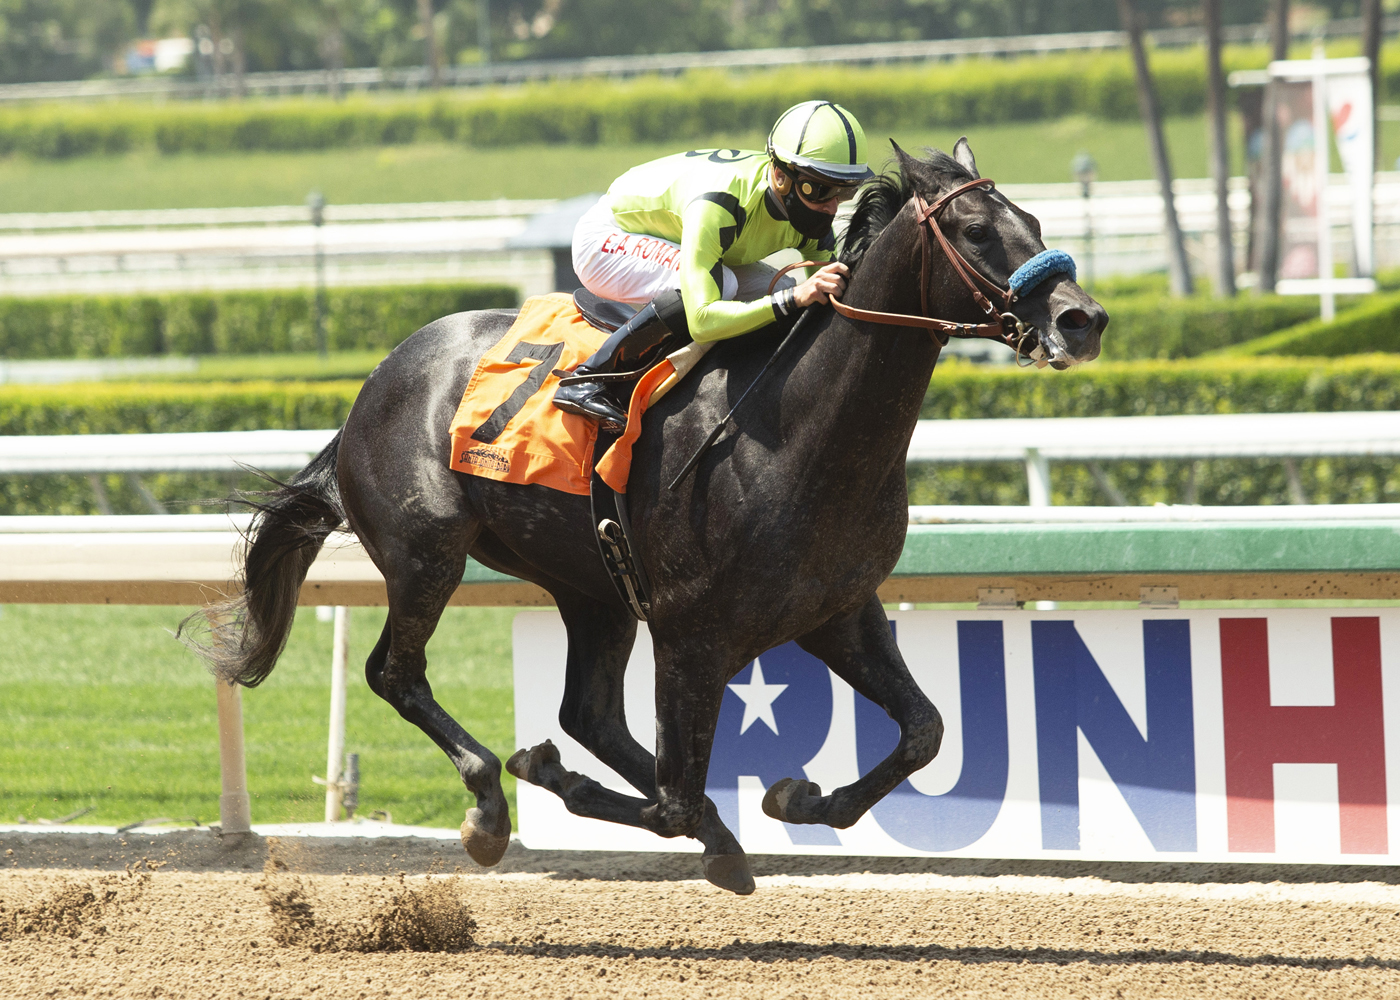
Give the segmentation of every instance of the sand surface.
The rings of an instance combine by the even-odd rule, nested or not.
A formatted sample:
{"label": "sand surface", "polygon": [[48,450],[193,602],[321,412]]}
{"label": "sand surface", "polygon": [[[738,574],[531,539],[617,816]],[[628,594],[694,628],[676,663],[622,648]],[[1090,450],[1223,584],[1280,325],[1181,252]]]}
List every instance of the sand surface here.
{"label": "sand surface", "polygon": [[751,898],[733,897],[696,878],[695,856],[530,852],[514,844],[500,868],[483,873],[450,841],[220,839],[202,832],[168,836],[0,834],[0,997],[374,998],[795,997],[1400,997],[1400,887],[1395,870],[1068,864],[881,859],[755,857],[759,888]]}

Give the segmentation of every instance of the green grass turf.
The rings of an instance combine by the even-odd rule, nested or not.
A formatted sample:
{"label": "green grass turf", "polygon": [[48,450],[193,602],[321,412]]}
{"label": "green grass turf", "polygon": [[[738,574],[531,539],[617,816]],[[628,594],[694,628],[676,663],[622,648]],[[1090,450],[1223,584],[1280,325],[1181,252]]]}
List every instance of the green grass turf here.
{"label": "green grass turf", "polygon": [[[683,148],[681,144],[601,146],[542,146],[484,149],[444,144],[334,150],[319,152],[163,156],[153,153],[59,161],[37,161],[16,157],[0,159],[0,212],[248,206],[301,203],[312,188],[321,189],[331,202],[340,204],[571,196],[605,189],[616,176],[635,164]],[[1069,162],[1079,150],[1088,150],[1097,158],[1101,180],[1149,178],[1153,175],[1142,125],[1074,117],[1055,121],[978,126],[967,129],[982,173],[1004,183],[1070,181]],[[1203,117],[1169,119],[1166,129],[1175,173],[1183,178],[1207,175],[1207,144]],[[910,151],[929,144],[949,151],[961,130],[897,130],[892,136]],[[1400,122],[1383,122],[1383,164],[1400,154]],[[733,145],[759,149],[761,135],[720,136],[686,145]],[[885,132],[871,132],[872,161],[883,162],[889,150]],[[1243,170],[1236,134],[1235,171]]]}
{"label": "green grass turf", "polygon": [[[0,642],[10,651],[0,675],[0,822],[63,816],[83,807],[95,809],[77,822],[119,825],[156,816],[217,821],[220,788],[214,683],[201,665],[168,634],[189,609],[152,607],[14,605],[0,612]],[[254,822],[320,821],[324,816],[324,790],[310,779],[325,772],[332,626],[306,608],[300,610],[287,649],[274,672],[260,688],[243,691],[248,776]],[[468,797],[450,763],[430,740],[369,690],[359,668],[382,629],[384,610],[359,607],[351,611],[350,676],[347,704],[347,750],[361,754],[361,814],[386,809],[396,822],[443,827],[459,826]],[[428,647],[429,675],[437,698],[469,731],[502,758],[514,751],[510,637],[513,609],[451,608]],[[502,775],[514,815],[514,778]]]}

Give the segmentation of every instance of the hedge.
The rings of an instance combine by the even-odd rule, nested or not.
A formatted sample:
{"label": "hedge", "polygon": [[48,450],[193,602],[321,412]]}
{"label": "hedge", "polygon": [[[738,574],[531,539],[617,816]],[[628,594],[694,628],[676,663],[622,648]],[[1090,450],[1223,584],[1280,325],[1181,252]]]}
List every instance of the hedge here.
{"label": "hedge", "polygon": [[[920,415],[930,419],[1250,412],[1280,412],[1400,409],[1400,356],[1362,355],[1333,360],[1273,358],[1195,359],[1184,361],[1095,362],[1067,372],[942,362],[935,372]],[[355,380],[315,382],[253,381],[230,383],[94,383],[60,386],[0,385],[0,434],[108,433],[335,427],[343,421],[361,383]]]}
{"label": "hedge", "polygon": [[[573,80],[550,84],[455,91],[435,96],[355,97],[338,102],[327,99],[268,99],[214,104],[188,103],[35,104],[0,108],[0,153],[55,158],[155,149],[165,153],[312,149],[449,140],[482,146],[554,143],[676,142],[767,130],[782,110],[817,93],[844,104],[858,115],[867,129],[922,128],[1048,119],[1077,113],[1105,119],[1136,119],[1138,111],[1132,66],[1126,51],[878,67],[789,68],[755,73],[690,72],[676,77],[647,76],[627,81]],[[1150,58],[1163,114],[1199,114],[1205,102],[1205,61],[1200,49],[1158,50]],[[1265,47],[1233,47],[1225,51],[1226,70],[1263,67],[1269,59]],[[1382,52],[1383,85],[1393,93],[1400,84],[1400,45],[1388,45]]]}
{"label": "hedge", "polygon": [[[170,354],[242,354],[316,350],[313,316],[313,294],[308,290],[262,291],[121,296],[58,296],[34,298],[0,298],[0,358],[107,357]],[[326,333],[331,350],[389,350],[422,325],[446,314],[472,309],[513,307],[519,303],[515,288],[502,285],[416,285],[404,286],[332,288],[327,291]]]}
{"label": "hedge", "polygon": [[273,429],[313,429],[337,427],[345,420],[362,384],[358,379],[320,382],[156,383],[90,383],[58,386],[0,385],[0,435],[131,433]]}
{"label": "hedge", "polygon": [[[1317,315],[1316,298],[1273,296],[1243,296],[1232,299],[1194,298],[1173,300],[1162,295],[1142,295],[1100,299],[1110,315],[1110,324],[1103,336],[1101,358],[1107,360],[1190,358],[1261,337],[1284,328],[1290,328]],[[1360,347],[1362,351],[1376,348]]]}
{"label": "hedge", "polygon": [[[671,78],[645,77],[623,82],[595,80],[453,92],[436,96],[351,98],[340,102],[323,99],[273,99],[215,104],[40,104],[0,108],[0,153],[57,158],[155,148],[164,153],[310,149],[449,140],[481,146],[551,143],[669,142],[766,131],[784,109],[817,93],[850,107],[868,130],[966,125],[1044,119],[1078,113],[1106,119],[1132,119],[1139,115],[1132,67],[1125,52],[866,68],[850,67],[795,68],[748,74],[694,72]],[[1167,115],[1196,114],[1204,107],[1204,60],[1198,49],[1154,52],[1151,62],[1162,108]],[[1228,50],[1229,70],[1266,65],[1267,49],[1255,47]],[[1387,50],[1386,75],[1400,78],[1400,45]]]}
{"label": "hedge", "polygon": [[[1067,373],[945,363],[935,372],[922,413],[927,418],[1075,416],[1193,413],[1385,410],[1400,408],[1400,358],[1374,355],[1332,360],[1269,358],[1095,363]],[[198,385],[113,383],[72,386],[0,386],[0,434],[99,433],[335,427],[342,423],[358,391],[359,381],[306,383],[286,382],[207,383]],[[1192,496],[1207,504],[1288,503],[1290,498],[1284,464],[1275,459],[1104,463],[1103,470],[1132,503],[1182,502]],[[910,469],[912,503],[1026,503],[1025,474],[1020,462],[949,465],[928,464]],[[1400,501],[1400,463],[1389,459],[1315,459],[1299,463],[1305,490],[1313,502]],[[0,476],[0,513],[96,513],[96,501],[89,482],[81,476]],[[256,484],[215,475],[146,477],[144,485],[174,509],[213,510],[198,499],[227,495],[234,486]],[[1085,464],[1062,462],[1051,467],[1055,503],[1100,504],[1108,502]],[[145,513],[140,493],[119,475],[105,480],[111,506],[120,512]]]}
{"label": "hedge", "polygon": [[1293,412],[1400,409],[1400,356],[1360,355],[1337,359],[1217,358],[1175,361],[1095,362],[1063,373],[1005,366],[941,365],[935,373],[923,407],[924,418],[1142,415],[1247,412]]}
{"label": "hedge", "polygon": [[1400,293],[1377,297],[1331,321],[1316,319],[1219,351],[1222,356],[1242,357],[1272,355],[1291,356],[1336,356],[1369,352],[1400,352]]}
{"label": "hedge", "polygon": [[[363,383],[356,380],[306,383],[268,382],[177,384],[98,383],[79,386],[0,386],[0,434],[141,433],[185,431],[224,431],[272,428],[313,429],[342,425]],[[49,514],[94,514],[104,512],[89,477],[78,475],[0,475],[0,515]],[[142,476],[139,485],[165,503],[171,512],[218,512],[235,489],[258,489],[265,485],[250,474],[187,473]],[[107,475],[99,478],[107,506],[113,513],[142,514],[152,513],[133,476]]]}
{"label": "hedge", "polygon": [[[1335,360],[1270,358],[1196,359],[1185,361],[1095,362],[1075,371],[1057,372],[956,365],[936,370],[921,414],[927,418],[1143,415],[1205,413],[1393,410],[1400,407],[1400,358],[1382,355],[1360,355]],[[1278,459],[1102,463],[1102,470],[1131,503],[1282,504],[1291,502],[1286,466]],[[911,470],[911,503],[1027,503],[1024,469],[1020,462],[956,466],[925,465]],[[1310,459],[1297,462],[1307,499],[1320,503],[1400,501],[1400,464],[1392,459]],[[1065,462],[1052,465],[1052,495],[1056,504],[1109,504],[1087,464]]]}

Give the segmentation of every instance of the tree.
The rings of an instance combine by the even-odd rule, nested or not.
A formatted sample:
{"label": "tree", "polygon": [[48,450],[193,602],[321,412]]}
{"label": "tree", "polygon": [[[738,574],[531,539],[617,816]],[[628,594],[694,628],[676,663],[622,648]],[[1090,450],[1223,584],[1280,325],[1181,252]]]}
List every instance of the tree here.
{"label": "tree", "polygon": [[0,0],[0,82],[16,82],[83,78],[109,70],[124,45],[135,35],[136,17],[128,0]]}
{"label": "tree", "polygon": [[1362,54],[1370,60],[1370,74],[1372,94],[1372,134],[1378,139],[1373,144],[1376,166],[1380,164],[1379,119],[1379,110],[1381,102],[1380,49],[1382,32],[1381,15],[1381,0],[1361,0],[1362,40]]}
{"label": "tree", "polygon": [[1172,294],[1178,296],[1192,295],[1193,284],[1173,197],[1171,168],[1163,130],[1160,109],[1144,49],[1142,24],[1131,0],[1116,0],[1124,31],[1128,34],[1135,70],[1140,111],[1147,131],[1151,153],[1163,200],[1165,225],[1168,239],[1169,269]]}
{"label": "tree", "polygon": [[1211,141],[1211,168],[1215,186],[1218,244],[1215,290],[1219,297],[1233,297],[1236,292],[1228,192],[1230,170],[1226,120],[1227,114],[1225,80],[1221,57],[1221,0],[1204,0],[1203,6],[1206,22],[1208,79],[1207,102]]}
{"label": "tree", "polygon": [[[1279,261],[1280,239],[1280,216],[1282,204],[1281,148],[1282,140],[1278,124],[1277,93],[1276,81],[1270,81],[1266,86],[1263,105],[1264,139],[1262,154],[1264,166],[1264,197],[1260,220],[1261,229],[1257,288],[1262,292],[1272,292],[1276,285]],[[1274,0],[1270,18],[1273,60],[1287,59],[1289,38],[1288,22],[1289,0]]]}

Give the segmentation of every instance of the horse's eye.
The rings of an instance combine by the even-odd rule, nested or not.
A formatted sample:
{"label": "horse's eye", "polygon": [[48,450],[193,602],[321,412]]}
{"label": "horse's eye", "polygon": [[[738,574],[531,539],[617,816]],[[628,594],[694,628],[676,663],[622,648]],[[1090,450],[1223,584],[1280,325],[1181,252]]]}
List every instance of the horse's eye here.
{"label": "horse's eye", "polygon": [[987,239],[988,235],[987,228],[979,224],[972,224],[965,228],[965,234],[970,241],[977,242],[981,242]]}

